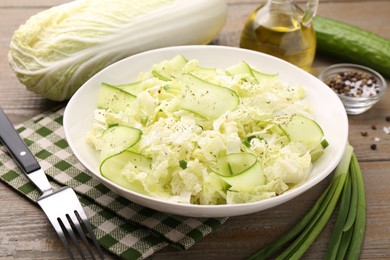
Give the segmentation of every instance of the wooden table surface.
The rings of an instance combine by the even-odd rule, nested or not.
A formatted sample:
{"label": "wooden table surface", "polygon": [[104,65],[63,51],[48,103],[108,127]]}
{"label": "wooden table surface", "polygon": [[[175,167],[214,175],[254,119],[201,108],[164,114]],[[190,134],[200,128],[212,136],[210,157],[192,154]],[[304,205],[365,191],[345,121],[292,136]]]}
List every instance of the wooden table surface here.
{"label": "wooden table surface", "polygon": [[[367,222],[365,239],[361,255],[361,259],[390,259],[390,136],[382,130],[384,126],[390,126],[386,119],[390,114],[390,91],[387,92],[383,99],[366,113],[356,116],[349,116],[350,132],[350,142],[354,147],[364,175],[367,203]],[[329,183],[330,177],[307,192],[286,204],[261,212],[244,216],[230,218],[225,225],[193,247],[186,251],[179,251],[173,248],[164,249],[150,258],[153,259],[242,259],[274,240],[294,225],[312,206],[315,201]],[[40,209],[4,184],[0,182],[0,259],[67,259],[67,255],[64,251],[55,232]],[[51,6],[66,2],[66,0],[0,0],[0,104],[8,115],[13,123],[17,124],[58,104],[27,91],[19,82],[7,62],[8,45],[14,30],[30,16]],[[324,16],[341,20],[375,32],[390,39],[390,0],[347,0],[322,0],[317,13]],[[246,19],[250,13],[262,1],[250,0],[228,0],[228,22],[214,42],[220,45],[238,46],[240,33]],[[333,217],[330,223],[306,254],[304,259],[320,259],[324,256],[334,219]],[[322,68],[333,63],[342,62],[331,58],[317,56],[311,72],[316,76]],[[377,150],[370,150],[371,143],[377,143]],[[366,138],[360,134],[364,131],[369,132]],[[372,125],[377,125],[377,130],[370,129]],[[116,258],[108,253],[106,258]],[[373,141],[376,136],[380,141]]]}

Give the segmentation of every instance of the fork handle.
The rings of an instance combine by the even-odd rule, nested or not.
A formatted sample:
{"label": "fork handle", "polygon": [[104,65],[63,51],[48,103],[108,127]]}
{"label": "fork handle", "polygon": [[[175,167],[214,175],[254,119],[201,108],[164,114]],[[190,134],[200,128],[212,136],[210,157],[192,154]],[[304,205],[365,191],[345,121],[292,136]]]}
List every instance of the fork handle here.
{"label": "fork handle", "polygon": [[22,170],[27,174],[37,171],[41,168],[38,162],[33,155],[21,138],[16,130],[0,106],[0,140],[8,149],[11,155],[17,163]]}

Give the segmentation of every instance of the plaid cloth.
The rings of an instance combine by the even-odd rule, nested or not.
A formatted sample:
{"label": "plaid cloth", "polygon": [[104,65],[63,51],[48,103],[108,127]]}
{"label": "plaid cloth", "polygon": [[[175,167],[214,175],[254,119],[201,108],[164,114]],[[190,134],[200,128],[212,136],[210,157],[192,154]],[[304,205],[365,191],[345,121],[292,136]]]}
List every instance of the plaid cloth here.
{"label": "plaid cloth", "polygon": [[[42,114],[16,127],[19,133],[40,163],[42,168],[49,177],[51,184],[55,187],[66,185],[71,187],[76,191],[89,219],[98,240],[103,247],[124,259],[144,259],[159,250],[169,245],[183,249],[187,249],[224,223],[227,218],[194,218],[165,214],[136,204],[118,195],[111,191],[95,179],[91,177],[87,170],[79,163],[66,142],[62,125],[64,108],[57,111]],[[41,195],[35,186],[28,180],[5,150],[0,143],[0,179],[34,202]]]}

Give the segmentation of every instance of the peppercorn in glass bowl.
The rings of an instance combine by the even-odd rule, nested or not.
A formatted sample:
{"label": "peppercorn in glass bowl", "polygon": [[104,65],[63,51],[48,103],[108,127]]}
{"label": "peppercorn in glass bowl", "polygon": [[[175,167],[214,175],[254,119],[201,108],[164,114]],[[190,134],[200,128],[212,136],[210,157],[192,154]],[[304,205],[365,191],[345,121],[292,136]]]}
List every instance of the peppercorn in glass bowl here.
{"label": "peppercorn in glass bowl", "polygon": [[367,67],[354,64],[337,64],[328,67],[320,73],[319,78],[321,80],[331,88],[340,98],[348,114],[355,115],[360,114],[371,108],[374,104],[378,102],[385,92],[387,87],[385,79],[377,72]]}

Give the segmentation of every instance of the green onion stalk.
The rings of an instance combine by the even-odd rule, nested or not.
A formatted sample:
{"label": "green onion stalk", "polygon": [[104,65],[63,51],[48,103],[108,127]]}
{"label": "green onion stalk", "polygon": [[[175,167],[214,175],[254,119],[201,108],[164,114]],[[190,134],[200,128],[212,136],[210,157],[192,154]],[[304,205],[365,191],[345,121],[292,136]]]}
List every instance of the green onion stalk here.
{"label": "green onion stalk", "polygon": [[[300,259],[319,235],[327,224],[337,205],[339,204],[339,209],[335,225],[330,240],[326,254],[325,259],[358,259],[359,257],[364,238],[366,218],[366,204],[363,178],[359,164],[353,150],[352,146],[348,144],[341,160],[336,168],[330,184],[316,202],[310,211],[291,229],[285,234],[278,239],[252,255],[248,258],[249,260],[266,259],[272,257],[279,260],[286,259]],[[280,251],[280,248],[288,247],[277,256],[274,255]]]}

